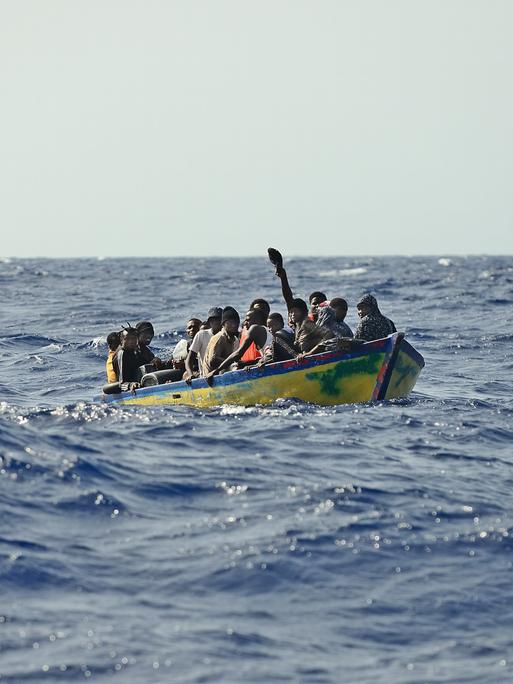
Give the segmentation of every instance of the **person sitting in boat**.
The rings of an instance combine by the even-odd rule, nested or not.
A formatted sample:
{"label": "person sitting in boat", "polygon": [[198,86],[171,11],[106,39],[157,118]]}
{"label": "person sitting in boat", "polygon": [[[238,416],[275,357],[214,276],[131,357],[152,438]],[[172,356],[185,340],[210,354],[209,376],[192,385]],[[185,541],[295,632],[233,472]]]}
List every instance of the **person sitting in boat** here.
{"label": "person sitting in boat", "polygon": [[113,359],[113,368],[119,381],[120,385],[128,384],[127,389],[131,390],[139,387],[140,375],[140,367],[142,364],[142,358],[138,346],[139,337],[138,332],[135,328],[125,328],[121,333],[121,346]]}
{"label": "person sitting in boat", "polygon": [[196,334],[189,348],[188,354],[185,363],[185,372],[183,379],[187,382],[191,381],[193,377],[204,376],[203,364],[207,348],[211,338],[221,330],[222,322],[222,308],[218,307],[213,307],[208,311],[207,320],[208,328],[199,330]]}
{"label": "person sitting in boat", "polygon": [[283,316],[279,312],[274,312],[269,314],[267,321],[267,326],[273,337],[271,345],[267,347],[261,360],[257,365],[261,367],[267,363],[270,363],[294,359],[297,356],[294,348],[294,334],[292,331],[285,329]]}
{"label": "person sitting in boat", "polygon": [[267,317],[269,315],[270,311],[270,306],[268,302],[264,299],[260,298],[257,298],[251,302],[250,307],[249,305],[249,310],[258,309],[263,310]]}
{"label": "person sitting in boat", "polygon": [[[168,363],[168,367],[184,371],[186,370],[185,363],[194,338],[199,331],[202,323],[202,321],[197,318],[192,318],[187,321],[186,328],[186,338],[184,338],[177,343],[172,353],[172,357]],[[198,366],[196,362],[194,369],[197,373],[198,369]]]}
{"label": "person sitting in boat", "polygon": [[203,362],[203,369],[206,377],[213,371],[218,369],[222,362],[238,349],[239,345],[238,328],[239,330],[240,319],[239,315],[233,307],[228,306],[223,309],[222,316],[222,329],[217,333],[212,336],[208,344]]}
{"label": "person sitting in boat", "polygon": [[366,294],[361,298],[357,304],[357,310],[360,320],[354,334],[355,339],[367,341],[371,341],[384,338],[397,331],[394,323],[380,312],[376,298],[370,294]]}
{"label": "person sitting in boat", "polygon": [[[242,364],[247,365],[253,364],[262,357],[262,353],[261,349],[253,337],[246,345],[249,335],[249,331],[251,327],[256,325],[266,329],[267,314],[263,308],[253,308],[247,312],[242,326],[240,338],[240,348],[244,347],[244,350],[239,360]],[[271,337],[269,332],[269,344],[271,341]]]}
{"label": "person sitting in boat", "polygon": [[240,359],[233,359],[236,361],[240,361],[240,365],[254,365],[255,362],[262,358],[263,352],[272,342],[272,334],[267,325],[267,316],[263,308],[250,309],[246,314],[240,339],[239,352],[242,354]]}
{"label": "person sitting in boat", "polygon": [[[281,279],[282,293],[288,308],[289,316],[289,322],[295,330],[295,349],[301,357],[307,354],[319,353],[327,349],[332,350],[346,350],[351,347],[348,337],[340,334],[341,330],[333,331],[326,324],[326,319],[328,315],[334,320],[335,314],[329,306],[325,293],[318,291],[312,292],[309,298],[311,308],[310,315],[305,301],[293,297],[283,263],[282,255],[275,249],[269,247],[268,251],[270,260],[276,267],[276,275]],[[318,325],[312,319],[320,307],[330,309],[326,312],[323,326]],[[332,341],[328,344],[323,344],[329,340]]]}
{"label": "person sitting in boat", "polygon": [[335,320],[338,327],[338,335],[342,337],[353,337],[353,333],[350,327],[345,321],[348,309],[348,303],[343,297],[336,297],[331,300],[329,304],[335,313]]}
{"label": "person sitting in boat", "polygon": [[334,337],[328,329],[320,327],[314,322],[308,318],[308,308],[306,302],[301,299],[297,298],[292,300],[292,305],[290,309],[290,318],[293,324],[295,332],[295,338],[294,342],[296,352],[301,355],[320,353],[325,350],[325,342]]}
{"label": "person sitting in boat", "polygon": [[211,370],[205,377],[210,385],[214,375],[229,369],[232,364],[243,365],[247,367],[255,364],[255,358],[246,363],[242,362],[244,354],[253,343],[259,354],[259,360],[263,357],[267,350],[271,346],[273,339],[272,334],[265,325],[266,317],[263,311],[258,309],[254,309],[247,312],[245,321],[249,322],[249,326],[247,330],[247,334],[243,343],[219,364],[217,368]]}
{"label": "person sitting in boat", "polygon": [[135,327],[139,335],[139,350],[142,360],[142,365],[149,364],[153,364],[157,370],[163,367],[161,359],[155,356],[149,345],[150,345],[155,333],[152,323],[148,321],[139,321]]}
{"label": "person sitting in boat", "polygon": [[[266,300],[259,298],[252,301],[242,326],[240,338],[240,345],[242,346],[246,339],[249,327],[257,321],[249,321],[248,317],[254,310],[259,312],[259,324],[265,325],[266,320],[270,310],[270,306]],[[261,358],[261,354],[253,341],[246,350],[241,358],[241,362],[248,363],[255,361]],[[260,314],[263,313],[263,320],[260,320]]]}
{"label": "person sitting in boat", "polygon": [[118,379],[113,366],[113,360],[120,346],[121,340],[121,333],[118,331],[109,333],[107,337],[107,343],[109,348],[109,352],[108,357],[106,363],[107,383],[114,383],[118,381]]}
{"label": "person sitting in boat", "polygon": [[342,321],[337,321],[336,310],[327,302],[326,302],[314,308],[314,320],[319,326],[328,330],[332,333],[332,337],[336,339],[343,338],[352,338],[353,334],[348,325]]}
{"label": "person sitting in boat", "polygon": [[309,306],[310,304],[309,318],[315,322],[316,322],[318,310],[323,307],[330,305],[327,296],[323,292],[317,291],[313,291],[309,296]]}

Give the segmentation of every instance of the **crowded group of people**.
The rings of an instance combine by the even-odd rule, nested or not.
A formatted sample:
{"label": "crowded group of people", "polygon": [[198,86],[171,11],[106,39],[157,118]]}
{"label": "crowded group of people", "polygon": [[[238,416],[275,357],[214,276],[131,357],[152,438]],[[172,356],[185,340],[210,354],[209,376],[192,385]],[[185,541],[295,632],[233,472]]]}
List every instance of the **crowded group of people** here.
{"label": "crowded group of people", "polygon": [[282,293],[288,312],[287,320],[278,312],[271,312],[268,301],[258,298],[251,302],[242,322],[237,311],[231,306],[210,308],[204,320],[189,318],[186,327],[187,339],[177,343],[170,359],[163,361],[149,348],[155,332],[150,321],[141,321],[134,326],[128,325],[120,331],[110,333],[107,338],[109,353],[106,365],[108,383],[117,389],[136,389],[148,377],[154,378],[151,384],[184,380],[190,383],[194,378],[203,377],[211,385],[215,375],[234,368],[261,366],[270,363],[295,359],[300,360],[306,356],[327,351],[348,351],[366,342],[383,338],[396,331],[394,323],[380,312],[376,299],[372,294],[365,294],[356,305],[359,321],[354,333],[345,321],[348,308],[347,301],[341,297],[328,298],[322,291],[312,291],[308,302],[293,296],[280,252],[270,248],[269,257],[281,282]]}

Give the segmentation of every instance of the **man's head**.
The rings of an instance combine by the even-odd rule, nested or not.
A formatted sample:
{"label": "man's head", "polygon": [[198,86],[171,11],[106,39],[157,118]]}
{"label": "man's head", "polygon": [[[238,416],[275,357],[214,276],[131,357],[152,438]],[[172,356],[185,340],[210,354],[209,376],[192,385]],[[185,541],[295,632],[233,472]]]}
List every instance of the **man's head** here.
{"label": "man's head", "polygon": [[144,347],[148,346],[151,342],[154,336],[154,329],[152,324],[148,321],[142,321],[137,323],[135,327],[138,333],[139,337],[139,346]]}
{"label": "man's head", "polygon": [[331,308],[333,308],[335,312],[335,317],[337,322],[340,322],[344,320],[347,314],[348,306],[347,301],[342,298],[338,297],[331,300],[330,304]]}
{"label": "man's head", "polygon": [[253,300],[250,305],[250,310],[257,309],[259,309],[263,311],[266,316],[270,313],[270,306],[268,302],[264,299],[260,298],[256,298],[258,299]]}
{"label": "man's head", "polygon": [[319,291],[315,291],[310,294],[309,299],[309,304],[312,306],[316,306],[327,300],[327,298],[325,294]]}
{"label": "man's head", "polygon": [[284,320],[281,314],[277,312],[272,312],[274,313],[270,313],[267,319],[267,326],[270,331],[274,334],[280,330],[284,328]]}
{"label": "man's head", "polygon": [[368,315],[375,312],[379,312],[377,301],[374,296],[370,294],[366,294],[358,301],[357,306],[357,310],[359,318],[363,318]]}
{"label": "man's head", "polygon": [[222,326],[225,331],[231,336],[235,336],[237,334],[240,322],[240,318],[238,312],[232,307],[228,306],[223,309],[222,318]]}
{"label": "man's head", "polygon": [[121,334],[119,331],[115,331],[108,334],[107,338],[107,342],[108,346],[111,351],[115,351],[120,345],[121,339],[120,340]]}
{"label": "man's head", "polygon": [[246,313],[244,321],[244,327],[248,328],[252,325],[266,325],[266,316],[265,312],[261,309],[255,308],[257,309],[251,309]]}
{"label": "man's head", "polygon": [[139,340],[139,335],[137,329],[133,328],[128,328],[122,330],[121,337],[121,345],[124,350],[131,351],[135,351],[137,348]]}
{"label": "man's head", "polygon": [[209,310],[207,317],[207,322],[213,334],[215,334],[221,330],[221,325],[223,309],[219,307],[214,307]]}
{"label": "man's head", "polygon": [[192,340],[196,334],[199,330],[201,326],[202,321],[196,318],[192,318],[187,322],[186,329],[186,333]]}
{"label": "man's head", "polygon": [[289,310],[289,319],[294,326],[300,325],[307,317],[308,313],[308,308],[306,302],[299,298],[297,298],[292,300],[291,306]]}

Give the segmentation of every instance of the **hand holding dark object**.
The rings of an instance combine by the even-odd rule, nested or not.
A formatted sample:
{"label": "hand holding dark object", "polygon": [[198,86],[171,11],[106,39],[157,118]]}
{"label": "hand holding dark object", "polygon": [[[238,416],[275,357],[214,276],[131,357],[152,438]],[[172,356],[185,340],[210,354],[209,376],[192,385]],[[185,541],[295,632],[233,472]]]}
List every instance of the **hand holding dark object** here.
{"label": "hand holding dark object", "polygon": [[276,269],[276,275],[279,276],[283,269],[283,258],[280,252],[273,247],[268,248],[268,253],[269,259]]}

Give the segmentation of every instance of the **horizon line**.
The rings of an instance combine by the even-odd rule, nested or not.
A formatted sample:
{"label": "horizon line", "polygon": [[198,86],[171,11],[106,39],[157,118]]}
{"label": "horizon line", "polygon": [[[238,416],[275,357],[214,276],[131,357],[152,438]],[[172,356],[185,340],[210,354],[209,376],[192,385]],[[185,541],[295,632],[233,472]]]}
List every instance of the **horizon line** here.
{"label": "horizon line", "polygon": [[[207,258],[234,259],[267,258],[267,253],[246,255],[242,254],[232,255],[211,254],[151,255],[63,255],[59,256],[37,255],[26,256],[10,255],[0,256],[0,262],[13,259],[17,260],[26,259],[51,259],[56,260],[63,259],[88,259],[105,260],[128,259],[203,259]],[[407,258],[457,258],[480,257],[513,257],[513,254],[486,252],[454,253],[446,252],[438,253],[420,253],[360,254],[312,254],[308,255],[296,254],[287,254],[287,259],[296,258],[306,259],[329,258],[394,258],[398,257]]]}

